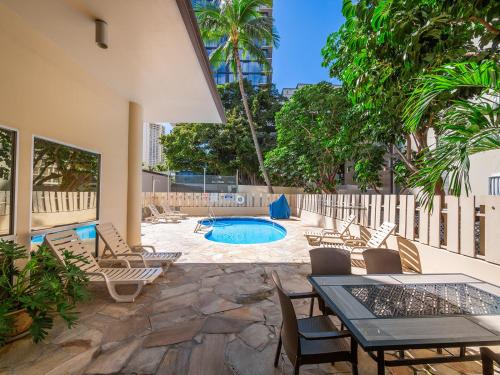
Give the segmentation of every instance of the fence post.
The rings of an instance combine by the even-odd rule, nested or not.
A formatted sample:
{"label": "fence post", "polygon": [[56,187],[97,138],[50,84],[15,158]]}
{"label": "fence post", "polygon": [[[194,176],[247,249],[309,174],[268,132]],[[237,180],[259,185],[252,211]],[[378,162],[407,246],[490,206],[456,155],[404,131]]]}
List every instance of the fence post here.
{"label": "fence post", "polygon": [[445,201],[447,206],[446,213],[445,238],[446,242],[446,249],[450,251],[460,253],[459,244],[459,198],[452,196],[446,196]]}
{"label": "fence post", "polygon": [[484,197],[485,211],[485,218],[484,216],[485,223],[484,227],[485,245],[485,256],[488,261],[500,264],[500,250],[499,246],[500,242],[500,196],[488,196]]}

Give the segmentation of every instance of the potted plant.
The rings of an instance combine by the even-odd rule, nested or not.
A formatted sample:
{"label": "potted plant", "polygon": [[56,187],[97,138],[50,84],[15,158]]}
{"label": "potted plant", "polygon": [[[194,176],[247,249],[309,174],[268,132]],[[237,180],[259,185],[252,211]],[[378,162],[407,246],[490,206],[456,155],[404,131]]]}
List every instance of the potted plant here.
{"label": "potted plant", "polygon": [[11,241],[0,240],[0,345],[30,333],[35,343],[43,340],[53,325],[54,317],[59,316],[66,321],[69,329],[76,324],[78,317],[75,304],[88,298],[89,294],[86,288],[88,280],[85,274],[75,263],[86,262],[84,258],[74,255],[68,251],[64,253],[64,262],[60,262],[45,244],[29,254],[25,248]]}

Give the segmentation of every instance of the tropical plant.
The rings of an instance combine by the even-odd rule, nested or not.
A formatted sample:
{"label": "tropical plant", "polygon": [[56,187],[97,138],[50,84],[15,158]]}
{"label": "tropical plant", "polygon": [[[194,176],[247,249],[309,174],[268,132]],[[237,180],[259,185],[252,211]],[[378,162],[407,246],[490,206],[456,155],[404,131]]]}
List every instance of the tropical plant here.
{"label": "tropical plant", "polygon": [[469,62],[450,64],[420,77],[417,85],[405,107],[404,112],[405,125],[410,131],[418,127],[422,118],[437,101],[446,101],[450,104],[439,113],[435,126],[438,131],[437,143],[432,147],[428,147],[419,159],[420,169],[410,177],[410,185],[420,189],[418,197],[422,205],[431,208],[437,185],[443,180],[448,186],[448,192],[453,195],[460,196],[463,188],[468,195],[470,188],[469,175],[470,156],[476,153],[500,148],[500,84],[498,62],[493,60],[486,60],[481,63]]}
{"label": "tropical plant", "polygon": [[292,186],[304,187],[308,190],[317,190],[327,192],[335,192],[346,156],[342,153],[342,148],[336,146],[332,140],[336,139],[343,124],[342,120],[348,104],[340,89],[327,82],[322,82],[315,85],[308,85],[297,90],[291,98],[276,115],[277,147],[266,154],[265,159],[266,166],[271,172],[272,179],[277,183]]}
{"label": "tropical plant", "polygon": [[27,250],[11,241],[0,240],[0,345],[4,344],[6,340],[13,332],[15,323],[11,313],[23,309],[28,313],[32,321],[30,333],[35,342],[42,341],[52,327],[55,316],[60,316],[70,328],[77,323],[78,315],[76,308],[76,304],[89,298],[89,294],[86,288],[88,280],[84,272],[73,263],[78,262],[86,262],[86,260],[67,251],[64,252],[64,264],[58,261],[47,246],[42,245],[28,257]]}
{"label": "tropical plant", "polygon": [[273,27],[273,18],[259,13],[259,7],[268,7],[272,6],[272,0],[227,0],[219,4],[209,4],[195,9],[202,36],[205,40],[219,44],[210,55],[210,60],[213,66],[219,66],[224,63],[229,65],[238,79],[241,96],[261,172],[270,193],[272,193],[272,186],[267,172],[264,165],[263,157],[251,110],[245,90],[241,61],[242,57],[249,56],[263,66],[270,70],[268,58],[261,48],[262,44],[269,45],[273,44],[277,46],[279,38]]}
{"label": "tropical plant", "polygon": [[[487,0],[446,0],[442,1],[426,0],[344,0],[342,10],[346,20],[337,32],[331,34],[322,52],[324,59],[323,64],[330,69],[330,75],[340,79],[361,121],[360,132],[375,145],[384,145],[387,153],[395,153],[402,163],[398,165],[398,175],[413,174],[421,167],[421,155],[426,151],[429,130],[439,133],[436,122],[440,113],[447,106],[447,100],[434,100],[416,127],[410,128],[403,126],[402,116],[406,98],[415,88],[416,78],[446,64],[474,59],[480,61],[495,54],[499,39],[498,26],[498,2]],[[437,183],[434,187],[439,191],[443,183]],[[408,172],[400,170],[403,164]]]}
{"label": "tropical plant", "polygon": [[[263,182],[259,172],[259,165],[255,152],[252,138],[241,99],[238,82],[218,86],[218,90],[224,105],[227,120],[227,124],[179,124],[168,134],[161,138],[166,162],[160,167],[164,170],[202,172],[205,167],[208,173],[216,174],[233,175],[238,170],[240,183],[258,184]],[[275,146],[275,114],[282,106],[283,98],[275,89],[269,88],[254,89],[245,79],[245,87],[254,121],[255,128],[259,135],[261,146],[264,153],[268,151]]]}

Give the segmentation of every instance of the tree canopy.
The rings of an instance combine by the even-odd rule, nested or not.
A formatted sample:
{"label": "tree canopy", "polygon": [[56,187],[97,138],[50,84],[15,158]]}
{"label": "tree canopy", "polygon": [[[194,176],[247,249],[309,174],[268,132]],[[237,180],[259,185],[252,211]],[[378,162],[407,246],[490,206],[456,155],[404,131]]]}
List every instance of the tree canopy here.
{"label": "tree canopy", "polygon": [[[259,172],[259,167],[250,130],[241,100],[238,83],[229,83],[218,88],[226,112],[227,124],[177,124],[170,134],[165,135],[161,139],[166,160],[162,169],[181,170],[189,170],[195,172],[202,172],[205,166],[209,173],[217,174],[232,175],[238,170],[242,181],[252,183],[262,183],[262,178]],[[275,130],[274,115],[281,108],[284,98],[274,89],[265,88],[261,89],[255,89],[245,80],[245,90],[248,94],[250,106],[253,116],[259,142],[265,152],[275,147]]]}
{"label": "tree canopy", "polygon": [[[348,96],[361,122],[359,131],[375,144],[384,145],[388,153],[394,152],[400,162],[395,170],[399,175],[401,182],[407,182],[402,177],[417,173],[422,166],[420,159],[428,150],[428,132],[432,129],[437,136],[443,131],[438,120],[443,110],[454,100],[465,94],[463,90],[451,91],[431,103],[412,126],[404,126],[403,113],[406,101],[418,84],[418,77],[432,72],[447,64],[471,61],[479,62],[488,58],[495,58],[499,39],[498,16],[499,2],[483,0],[436,1],[432,0],[362,0],[356,1],[344,0],[342,10],[346,20],[337,32],[331,34],[322,52],[325,66],[329,68],[331,76],[341,80]],[[434,187],[438,191],[442,191],[442,182],[439,178]],[[362,166],[366,161],[360,160],[358,173],[366,172]]]}

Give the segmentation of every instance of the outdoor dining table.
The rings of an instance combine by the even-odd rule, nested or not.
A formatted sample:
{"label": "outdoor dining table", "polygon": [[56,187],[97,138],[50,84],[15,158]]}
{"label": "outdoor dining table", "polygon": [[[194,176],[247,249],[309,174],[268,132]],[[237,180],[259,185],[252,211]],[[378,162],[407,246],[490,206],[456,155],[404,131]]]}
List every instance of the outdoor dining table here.
{"label": "outdoor dining table", "polygon": [[[465,347],[488,345],[500,345],[500,287],[463,274],[388,274],[384,275],[313,276],[308,278],[315,290],[349,330],[356,341],[376,361],[379,375],[385,374],[385,366],[403,366],[480,360],[480,354],[467,354]],[[405,357],[404,350],[411,349],[438,349],[441,348],[460,348],[459,354],[439,355],[423,358]],[[385,359],[385,351],[398,351],[399,356],[394,359]]]}

